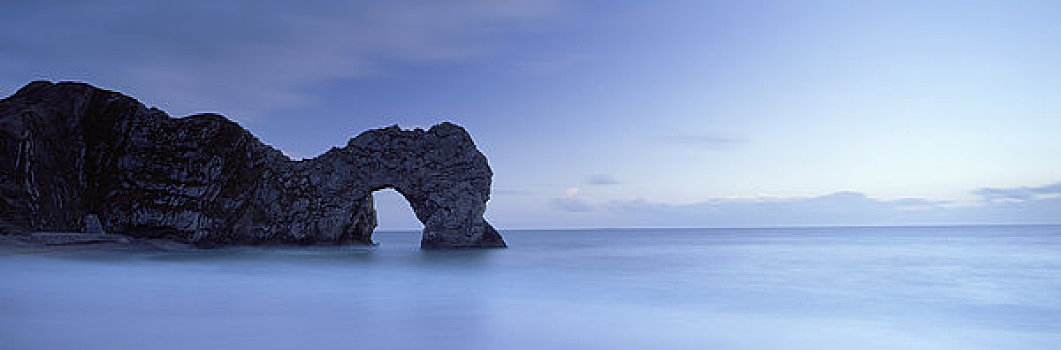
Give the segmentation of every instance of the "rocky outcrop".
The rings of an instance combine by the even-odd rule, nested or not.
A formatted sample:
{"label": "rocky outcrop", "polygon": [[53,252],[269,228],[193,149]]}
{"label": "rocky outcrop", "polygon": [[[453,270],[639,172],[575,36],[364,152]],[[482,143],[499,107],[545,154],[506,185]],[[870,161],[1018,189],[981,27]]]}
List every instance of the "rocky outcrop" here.
{"label": "rocky outcrop", "polygon": [[448,122],[427,129],[403,130],[396,126],[367,131],[349,141],[345,147],[335,148],[313,159],[293,161],[223,116],[208,113],[173,119],[159,109],[148,108],[132,98],[81,83],[33,82],[0,103],[0,218],[27,218],[20,223],[3,221],[2,227],[24,226],[30,231],[80,231],[97,223],[85,223],[86,215],[100,222],[98,230],[140,238],[170,238],[203,246],[284,243],[370,244],[376,222],[372,191],[393,187],[408,200],[418,219],[424,224],[421,248],[505,247],[503,239],[482,216],[490,194],[492,171],[465,129]]}

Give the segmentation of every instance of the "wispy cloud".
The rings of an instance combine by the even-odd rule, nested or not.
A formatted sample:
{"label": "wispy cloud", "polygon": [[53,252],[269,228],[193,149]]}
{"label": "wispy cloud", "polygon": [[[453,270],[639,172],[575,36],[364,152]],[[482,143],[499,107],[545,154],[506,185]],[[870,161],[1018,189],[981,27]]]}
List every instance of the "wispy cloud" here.
{"label": "wispy cloud", "polygon": [[[859,192],[839,192],[831,194],[814,197],[715,198],[692,204],[676,205],[638,200],[608,202],[607,209],[626,215],[642,216],[642,220],[661,225],[666,221],[687,225],[730,226],[793,225],[828,225],[881,224],[904,216],[917,215],[942,207],[943,202],[915,198],[895,200],[883,200],[869,197]],[[638,213],[654,213],[649,216]]]}
{"label": "wispy cloud", "polygon": [[587,212],[595,210],[597,208],[584,198],[576,197],[564,197],[560,198],[553,198],[549,200],[549,203],[552,208],[562,211],[573,212]]}
{"label": "wispy cloud", "polygon": [[553,206],[571,211],[607,213],[611,216],[596,219],[605,220],[615,226],[708,227],[803,226],[834,225],[930,225],[953,224],[1061,224],[1061,196],[1056,196],[1057,185],[1021,188],[1037,194],[1032,196],[1020,195],[1021,201],[986,201],[978,205],[956,205],[952,202],[920,198],[884,199],[874,198],[858,192],[842,192],[810,197],[780,197],[712,198],[690,204],[674,204],[637,199],[630,200],[594,201],[582,197],[566,198],[567,202],[555,202]]}
{"label": "wispy cloud", "polygon": [[593,60],[592,56],[580,53],[556,53],[516,62],[511,64],[512,72],[518,75],[541,75],[561,73],[592,62]]}
{"label": "wispy cloud", "polygon": [[619,184],[619,181],[613,177],[609,175],[603,174],[595,174],[590,176],[586,179],[585,184],[590,185],[610,185]]}
{"label": "wispy cloud", "polygon": [[1033,199],[1042,198],[1061,197],[1061,182],[1053,184],[1035,187],[992,188],[988,187],[977,189],[971,193],[979,196],[988,201],[1023,201]]}
{"label": "wispy cloud", "polygon": [[596,210],[596,206],[587,199],[581,195],[581,189],[577,187],[572,187],[565,189],[563,197],[555,198],[551,198],[549,201],[549,205],[554,209],[567,212],[587,212]]}
{"label": "wispy cloud", "polygon": [[523,30],[564,10],[562,1],[540,0],[381,1],[359,2],[341,1],[303,2],[294,7],[287,1],[220,2],[200,0],[169,2],[148,2],[125,0],[61,3],[18,0],[6,3],[0,14],[0,40],[6,48],[0,52],[0,88],[13,90],[32,79],[85,80],[133,94],[176,114],[213,110],[240,118],[252,118],[276,109],[304,104],[312,99],[303,91],[320,84],[387,73],[388,66],[397,62],[456,61],[487,54],[507,28]]}
{"label": "wispy cloud", "polygon": [[665,137],[665,141],[680,145],[693,147],[697,149],[710,150],[726,150],[735,148],[749,142],[750,141],[744,138],[731,136],[710,134],[702,134],[696,135],[684,134],[682,135],[672,135]]}

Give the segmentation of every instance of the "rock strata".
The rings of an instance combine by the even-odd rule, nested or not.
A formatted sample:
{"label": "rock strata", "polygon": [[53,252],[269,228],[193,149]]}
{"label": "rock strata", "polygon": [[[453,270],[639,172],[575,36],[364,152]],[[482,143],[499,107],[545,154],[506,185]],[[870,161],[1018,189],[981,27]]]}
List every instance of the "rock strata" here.
{"label": "rock strata", "polygon": [[370,244],[376,221],[372,191],[392,187],[408,200],[418,219],[424,224],[421,248],[505,247],[504,240],[482,216],[491,191],[492,170],[466,130],[452,123],[442,123],[427,129],[403,130],[396,126],[368,131],[313,159],[294,161],[262,142],[234,122],[216,114],[200,114],[176,119],[122,94],[79,83],[32,82],[0,102],[0,234],[26,231],[107,232],[139,238],[168,238],[204,247],[239,244]]}

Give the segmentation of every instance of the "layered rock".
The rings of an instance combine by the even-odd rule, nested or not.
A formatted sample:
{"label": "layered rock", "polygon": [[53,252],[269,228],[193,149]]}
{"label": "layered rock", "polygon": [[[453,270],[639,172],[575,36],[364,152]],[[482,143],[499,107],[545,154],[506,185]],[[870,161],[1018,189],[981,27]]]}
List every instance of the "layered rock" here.
{"label": "layered rock", "polygon": [[82,231],[87,215],[95,215],[103,231],[143,238],[171,238],[204,246],[239,244],[295,243],[370,244],[376,221],[371,192],[390,187],[403,194],[424,226],[421,248],[502,247],[506,245],[495,229],[482,218],[490,193],[492,171],[465,129],[447,122],[427,129],[403,130],[396,126],[366,131],[340,148],[334,148],[313,159],[293,161],[223,116],[207,113],[176,119],[126,96],[80,83],[33,82],[0,102],[0,219],[0,227],[20,227],[14,218],[25,218],[20,225],[31,231]]}

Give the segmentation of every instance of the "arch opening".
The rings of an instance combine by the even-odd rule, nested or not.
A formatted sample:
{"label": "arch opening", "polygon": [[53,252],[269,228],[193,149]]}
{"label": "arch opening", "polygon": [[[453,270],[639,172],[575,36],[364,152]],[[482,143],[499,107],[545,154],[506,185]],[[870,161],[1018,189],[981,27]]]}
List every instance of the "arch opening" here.
{"label": "arch opening", "polygon": [[374,241],[384,244],[408,244],[419,245],[421,233],[424,227],[417,217],[411,205],[405,196],[392,187],[384,187],[374,190],[371,194],[376,214],[377,225],[373,237]]}

